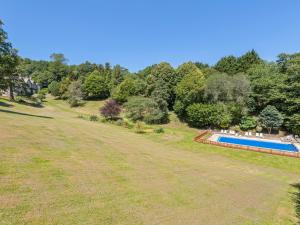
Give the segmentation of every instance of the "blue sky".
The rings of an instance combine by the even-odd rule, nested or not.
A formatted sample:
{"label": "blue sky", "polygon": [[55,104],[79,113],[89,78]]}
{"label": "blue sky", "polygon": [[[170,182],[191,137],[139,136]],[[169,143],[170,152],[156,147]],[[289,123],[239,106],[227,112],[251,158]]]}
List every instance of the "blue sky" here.
{"label": "blue sky", "polygon": [[34,59],[48,59],[51,52],[64,53],[70,64],[77,64],[87,60],[98,63],[110,62],[114,64],[120,64],[128,68],[132,71],[136,71],[148,65],[168,60],[174,67],[185,61],[200,61],[213,64],[221,57],[230,54],[239,55],[253,48],[265,59],[273,61],[280,52],[294,53],[300,50],[300,0],[292,0],[187,0],[183,1],[173,0],[73,0],[25,0],[0,0],[0,18],[4,21],[10,40],[19,51],[20,55]]}

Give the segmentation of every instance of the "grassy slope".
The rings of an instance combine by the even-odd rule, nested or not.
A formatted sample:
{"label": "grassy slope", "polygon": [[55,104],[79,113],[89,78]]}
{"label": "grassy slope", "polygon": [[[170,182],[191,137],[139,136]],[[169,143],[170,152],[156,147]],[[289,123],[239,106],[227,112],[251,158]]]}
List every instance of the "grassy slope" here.
{"label": "grassy slope", "polygon": [[[96,114],[101,103],[91,101],[83,108],[71,109],[61,101],[50,100],[43,109],[8,103],[0,99],[0,122],[1,126],[0,137],[0,224],[293,224],[296,220],[292,196],[293,189],[290,185],[299,182],[300,166],[299,160],[295,159],[234,150],[204,145],[192,142],[196,130],[189,128],[174,120],[166,128],[166,134],[152,134],[138,135],[129,130],[112,125],[88,121],[77,118],[78,114]],[[15,114],[8,111],[27,113],[28,115]],[[46,116],[37,117],[33,115]]]}

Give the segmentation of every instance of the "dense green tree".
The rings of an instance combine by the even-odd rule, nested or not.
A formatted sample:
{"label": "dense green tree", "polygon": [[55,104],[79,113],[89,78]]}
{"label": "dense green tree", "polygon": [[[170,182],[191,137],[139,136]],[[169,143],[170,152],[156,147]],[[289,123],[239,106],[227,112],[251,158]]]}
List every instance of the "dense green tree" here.
{"label": "dense green tree", "polygon": [[177,78],[176,83],[177,83],[181,81],[183,77],[189,74],[194,73],[201,73],[201,71],[195,64],[191,62],[186,62],[188,63],[184,63],[177,68],[176,71],[176,80]]}
{"label": "dense green tree", "polygon": [[120,103],[122,103],[126,102],[129,96],[132,96],[136,94],[137,93],[136,84],[134,78],[130,77],[127,77],[117,86],[113,92],[112,97],[115,100]]}
{"label": "dense green tree", "polygon": [[286,64],[286,72],[287,76],[286,85],[284,89],[286,96],[285,108],[284,110],[287,115],[292,115],[295,113],[299,113],[300,111],[300,53],[296,53],[296,54],[289,55],[289,59]]}
{"label": "dense green tree", "polygon": [[56,97],[60,96],[60,83],[56,81],[52,81],[49,85],[48,87],[49,93],[52,93],[50,94]]}
{"label": "dense green tree", "polygon": [[296,113],[298,114],[295,114],[288,118],[288,120],[286,124],[287,129],[293,134],[296,135],[300,135],[300,113]]}
{"label": "dense green tree", "polygon": [[217,64],[213,67],[217,70],[222,73],[226,73],[232,75],[238,72],[239,70],[238,59],[234,56],[227,56],[222,58],[216,63]]}
{"label": "dense green tree", "polygon": [[283,118],[282,114],[273,106],[269,105],[259,114],[259,119],[263,127],[264,127],[269,130],[268,131],[270,134],[272,131],[272,129],[276,128],[280,128],[283,123]]}
{"label": "dense green tree", "polygon": [[185,108],[190,105],[194,103],[199,103],[203,101],[204,95],[204,91],[205,79],[203,74],[200,70],[195,73],[191,73],[183,77],[183,79],[177,84],[176,89],[176,102],[174,108],[175,112],[182,118],[185,114]]}
{"label": "dense green tree", "polygon": [[263,62],[261,58],[259,56],[255,50],[252,50],[239,57],[237,61],[238,67],[238,72],[246,73],[248,69],[249,69],[253,66],[259,64]]}
{"label": "dense green tree", "polygon": [[158,91],[157,89],[163,89],[167,91],[167,93],[163,95],[167,98],[163,99],[167,102],[169,108],[172,108],[174,104],[175,98],[175,87],[177,82],[176,73],[175,71],[169,63],[163,62],[159,64],[158,64],[152,69],[151,74],[154,78],[153,91],[156,89],[156,91]]}
{"label": "dense green tree", "polygon": [[64,56],[63,54],[53,53],[50,57],[52,61],[49,64],[48,69],[51,74],[51,78],[48,80],[48,84],[49,83],[53,81],[60,81],[65,77],[67,76],[69,72],[69,68],[66,64],[67,60]]}
{"label": "dense green tree", "polygon": [[224,128],[227,127],[231,122],[231,116],[226,110],[224,105],[220,104],[203,104],[197,103],[190,105],[187,109],[187,120],[190,125],[195,127],[204,128],[211,127],[209,128],[220,127]]}
{"label": "dense green tree", "polygon": [[150,98],[140,97],[133,97],[128,100],[128,102],[124,104],[126,115],[126,116],[134,121],[143,121],[150,124],[154,124],[161,123],[165,122],[166,115],[164,115],[168,112],[163,112],[159,107],[159,106],[155,100]]}
{"label": "dense green tree", "polygon": [[115,66],[114,66],[112,70],[111,81],[111,88],[113,88],[120,84],[123,80],[124,80],[125,76],[129,74],[128,70],[126,68],[119,66],[121,65],[117,65]]}
{"label": "dense green tree", "polygon": [[91,73],[88,76],[85,80],[85,81],[83,85],[83,90],[87,97],[92,98],[101,98],[103,99],[108,97],[110,91],[109,82],[106,77],[105,74],[100,74],[100,72],[96,70]]}
{"label": "dense green tree", "polygon": [[240,123],[239,126],[242,129],[240,130],[246,131],[251,130],[256,128],[257,124],[257,122],[255,118],[250,116],[246,116],[242,118]]}
{"label": "dense green tree", "polygon": [[275,105],[281,110],[285,108],[285,103],[286,95],[284,92],[285,84],[287,77],[286,75],[281,73],[278,67],[274,64],[261,63],[253,66],[248,71],[248,75],[251,82],[251,92],[250,97],[252,100],[250,103],[249,108],[253,107],[252,111],[257,112],[261,111],[263,109],[268,105]]}
{"label": "dense green tree", "polygon": [[7,39],[7,34],[4,30],[2,21],[0,19],[0,89],[4,90],[8,88],[9,90],[10,99],[14,101],[14,89],[17,84],[19,80],[18,66],[20,62],[17,52],[12,46],[12,45]]}

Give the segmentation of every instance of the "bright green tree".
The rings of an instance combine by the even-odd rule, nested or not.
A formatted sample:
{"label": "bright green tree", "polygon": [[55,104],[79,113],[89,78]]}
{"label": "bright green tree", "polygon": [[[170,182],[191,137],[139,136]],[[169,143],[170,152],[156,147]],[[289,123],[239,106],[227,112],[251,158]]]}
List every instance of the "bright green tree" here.
{"label": "bright green tree", "polygon": [[240,125],[241,130],[245,131],[254,129],[255,127],[256,129],[257,123],[257,122],[255,118],[250,116],[246,116],[242,118],[239,127]]}
{"label": "bright green tree", "polygon": [[185,114],[185,108],[194,103],[198,103],[203,101],[204,95],[205,79],[203,74],[201,71],[197,71],[184,76],[181,81],[177,84],[176,89],[176,100],[175,104],[174,109],[177,115],[183,118]]}
{"label": "bright green tree", "polygon": [[85,80],[85,81],[83,85],[83,90],[88,98],[99,98],[103,99],[108,97],[110,91],[109,82],[106,77],[105,74],[100,74],[100,72],[96,70],[91,73],[88,76]]}

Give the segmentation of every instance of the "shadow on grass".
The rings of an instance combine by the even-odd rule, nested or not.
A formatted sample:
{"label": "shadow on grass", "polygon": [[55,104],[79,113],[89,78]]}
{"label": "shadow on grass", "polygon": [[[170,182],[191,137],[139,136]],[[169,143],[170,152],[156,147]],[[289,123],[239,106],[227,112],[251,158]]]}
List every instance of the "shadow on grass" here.
{"label": "shadow on grass", "polygon": [[34,102],[29,102],[22,100],[18,101],[15,101],[17,104],[24,105],[37,108],[42,108],[45,107],[41,104]]}
{"label": "shadow on grass", "polygon": [[13,105],[5,102],[1,102],[0,100],[0,106],[7,107],[13,107]]}
{"label": "shadow on grass", "polygon": [[297,190],[295,191],[297,192],[293,193],[293,198],[295,205],[296,216],[298,220],[298,223],[296,224],[300,224],[300,183],[295,184],[291,185]]}
{"label": "shadow on grass", "polygon": [[24,113],[12,111],[8,110],[0,109],[0,112],[15,114],[20,115],[35,117],[49,119],[53,119],[53,117],[43,116],[31,114]]}

